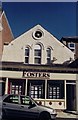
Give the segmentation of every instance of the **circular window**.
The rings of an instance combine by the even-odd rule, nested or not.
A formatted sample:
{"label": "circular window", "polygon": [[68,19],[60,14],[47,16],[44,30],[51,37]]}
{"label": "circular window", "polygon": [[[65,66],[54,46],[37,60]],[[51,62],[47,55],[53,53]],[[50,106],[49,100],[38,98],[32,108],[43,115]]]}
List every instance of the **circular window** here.
{"label": "circular window", "polygon": [[33,33],[33,37],[36,39],[41,39],[43,36],[43,32],[40,30],[38,30]]}
{"label": "circular window", "polygon": [[42,32],[40,31],[36,31],[35,33],[35,37],[39,38],[42,37]]}

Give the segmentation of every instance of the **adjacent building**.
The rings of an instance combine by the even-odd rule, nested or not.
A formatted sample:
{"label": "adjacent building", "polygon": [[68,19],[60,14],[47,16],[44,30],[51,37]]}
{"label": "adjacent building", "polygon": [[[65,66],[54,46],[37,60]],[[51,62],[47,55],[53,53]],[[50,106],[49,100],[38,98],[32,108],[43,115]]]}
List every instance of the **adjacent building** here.
{"label": "adjacent building", "polygon": [[[51,34],[40,25],[36,25],[35,27],[31,28],[31,29],[15,39],[8,44],[5,44],[4,47],[2,58],[2,69],[0,70],[0,74],[1,80],[4,82],[2,83],[5,87],[2,90],[2,94],[8,94],[6,93],[17,94],[21,94],[28,95],[34,98],[40,104],[41,104],[52,107],[56,109],[64,109],[75,110],[76,108],[76,76],[78,72],[78,68],[73,68],[73,67],[68,64],[70,64],[75,60],[74,55],[75,57],[75,53],[73,52],[65,45],[58,40]],[[0,63],[0,67],[1,69],[1,65]]]}
{"label": "adjacent building", "polygon": [[75,59],[77,59],[78,57],[78,36],[73,36],[75,37],[62,37],[61,42],[66,46],[72,51],[75,53]]}
{"label": "adjacent building", "polygon": [[[6,16],[4,10],[3,12],[1,7],[0,9],[0,61],[1,61],[4,47],[4,44],[9,44],[14,38],[9,24]],[[5,88],[4,84],[1,78],[0,81],[0,95],[2,91],[1,92],[2,88],[2,87]],[[2,62],[1,65],[2,67]],[[5,89],[3,89],[3,90],[4,90]]]}
{"label": "adjacent building", "polygon": [[6,16],[4,10],[3,12],[1,8],[0,11],[0,61],[2,57],[2,55],[4,44],[7,44],[11,42],[14,38],[9,24]]}

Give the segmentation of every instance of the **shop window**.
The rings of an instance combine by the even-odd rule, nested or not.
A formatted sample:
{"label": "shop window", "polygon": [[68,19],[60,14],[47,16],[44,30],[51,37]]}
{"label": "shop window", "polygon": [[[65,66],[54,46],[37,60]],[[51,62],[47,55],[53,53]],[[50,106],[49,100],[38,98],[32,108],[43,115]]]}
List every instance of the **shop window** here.
{"label": "shop window", "polygon": [[44,82],[42,81],[36,80],[38,81],[32,81],[34,82],[30,81],[29,86],[29,96],[33,98],[44,98]]}
{"label": "shop window", "polygon": [[41,46],[39,45],[35,45],[34,52],[34,63],[37,64],[41,64]]}
{"label": "shop window", "polygon": [[9,93],[12,94],[17,94],[24,95],[25,93],[25,80],[20,80],[14,79],[16,80],[12,79],[11,78],[9,85],[10,89],[9,87]]}
{"label": "shop window", "polygon": [[25,63],[29,63],[29,48],[27,46],[25,49]]}
{"label": "shop window", "polygon": [[38,86],[40,85],[32,85],[31,88],[31,97],[34,98],[42,98],[43,94],[43,86],[42,85]]}
{"label": "shop window", "polygon": [[11,89],[11,93],[14,94],[22,94],[22,85],[12,85]]}
{"label": "shop window", "polygon": [[60,87],[58,86],[49,86],[49,99],[57,99],[55,98],[59,99],[60,97]]}
{"label": "shop window", "polygon": [[47,48],[47,64],[50,64],[51,62],[51,49],[49,48]]}
{"label": "shop window", "polygon": [[64,97],[64,85],[63,81],[48,81],[48,96],[47,94],[48,99],[63,99]]}

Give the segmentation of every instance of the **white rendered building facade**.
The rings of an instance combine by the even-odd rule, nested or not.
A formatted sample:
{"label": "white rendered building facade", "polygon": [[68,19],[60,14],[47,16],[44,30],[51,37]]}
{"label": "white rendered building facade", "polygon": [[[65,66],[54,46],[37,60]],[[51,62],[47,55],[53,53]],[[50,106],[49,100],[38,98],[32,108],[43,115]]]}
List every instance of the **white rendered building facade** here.
{"label": "white rendered building facade", "polygon": [[[76,101],[75,96],[76,71],[75,69],[67,68],[62,65],[65,65],[67,63],[71,63],[74,59],[74,53],[65,46],[51,34],[49,32],[39,25],[37,25],[28,31],[17,38],[9,44],[5,46],[4,47],[3,55],[2,58],[3,68],[0,72],[0,77],[2,74],[2,81],[3,81],[5,85],[5,89],[4,92],[5,94],[9,93],[14,94],[23,94],[28,95],[32,97],[38,102],[41,104],[52,107],[56,109],[67,109],[72,108],[70,109],[75,109],[76,104],[75,106]],[[70,105],[69,103],[69,99],[71,99],[70,101]],[[71,104],[71,108],[70,106]]]}

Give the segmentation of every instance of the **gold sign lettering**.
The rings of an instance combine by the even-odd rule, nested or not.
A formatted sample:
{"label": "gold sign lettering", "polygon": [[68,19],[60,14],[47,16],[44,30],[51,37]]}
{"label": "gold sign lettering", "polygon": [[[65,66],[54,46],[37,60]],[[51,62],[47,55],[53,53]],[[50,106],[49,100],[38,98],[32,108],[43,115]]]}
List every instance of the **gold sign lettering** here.
{"label": "gold sign lettering", "polygon": [[23,74],[24,78],[25,77],[38,78],[49,78],[50,77],[50,73],[42,72],[28,72],[24,71]]}

